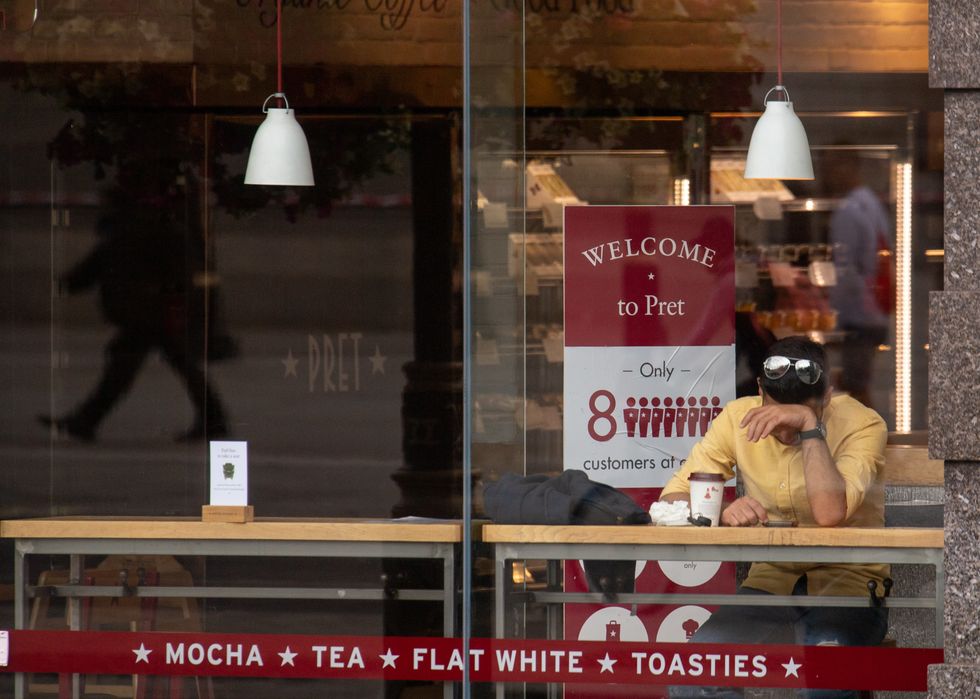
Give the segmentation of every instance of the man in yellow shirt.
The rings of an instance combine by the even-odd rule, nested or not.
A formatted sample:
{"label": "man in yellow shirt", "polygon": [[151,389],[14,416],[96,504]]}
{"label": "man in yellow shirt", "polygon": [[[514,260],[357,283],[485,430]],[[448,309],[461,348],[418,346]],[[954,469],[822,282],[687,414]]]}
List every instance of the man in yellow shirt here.
{"label": "man in yellow shirt", "polygon": [[[848,396],[831,396],[826,355],[821,345],[802,337],[789,337],[772,344],[758,376],[761,396],[741,398],[728,404],[662,492],[662,501],[689,500],[689,476],[695,472],[718,473],[728,480],[739,472],[745,493],[725,508],[720,516],[722,526],[753,526],[789,520],[803,526],[883,527],[884,523],[884,492],[877,476],[883,464],[888,429],[879,415]],[[690,641],[696,643],[778,643],[860,645],[879,645],[887,629],[887,609],[885,607],[811,607],[725,606],[716,611]],[[889,571],[886,565],[813,563],[754,563],[737,593],[748,595],[792,595],[867,596],[869,580],[881,589]],[[718,688],[671,687],[671,697],[741,697],[739,690]],[[855,692],[810,690],[803,695],[812,699],[856,697]]]}

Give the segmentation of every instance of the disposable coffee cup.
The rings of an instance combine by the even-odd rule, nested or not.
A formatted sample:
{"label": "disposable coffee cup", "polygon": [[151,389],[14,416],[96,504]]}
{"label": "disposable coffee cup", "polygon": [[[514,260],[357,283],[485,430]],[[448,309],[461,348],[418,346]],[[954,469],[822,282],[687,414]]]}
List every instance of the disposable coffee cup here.
{"label": "disposable coffee cup", "polygon": [[690,490],[690,502],[691,518],[696,519],[700,516],[708,518],[711,522],[711,526],[719,526],[720,517],[722,506],[724,483],[725,479],[722,475],[714,473],[695,472],[689,476]]}

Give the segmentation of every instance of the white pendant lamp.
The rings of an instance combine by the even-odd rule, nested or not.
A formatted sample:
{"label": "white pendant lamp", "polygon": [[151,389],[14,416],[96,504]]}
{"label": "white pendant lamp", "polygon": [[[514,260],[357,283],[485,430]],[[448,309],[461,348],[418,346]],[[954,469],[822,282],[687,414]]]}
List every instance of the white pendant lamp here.
{"label": "white pendant lamp", "polygon": [[[265,99],[262,110],[266,117],[255,134],[249,156],[244,182],[248,185],[313,186],[314,181],[308,143],[304,133],[282,90],[282,41],[281,18],[282,0],[277,0],[277,91]],[[281,100],[285,107],[271,107],[267,106],[272,99]]]}
{"label": "white pendant lamp", "polygon": [[[747,156],[744,177],[750,179],[813,180],[814,176],[808,141],[804,127],[795,112],[788,92],[782,83],[782,25],[781,0],[777,0],[777,85],[769,90],[764,99],[765,110],[753,130]],[[785,100],[769,101],[769,97],[775,90],[785,95]]]}
{"label": "white pendant lamp", "polygon": [[[262,107],[266,117],[254,136],[245,175],[245,184],[256,185],[304,186],[314,186],[314,181],[308,144],[305,135],[283,93],[277,92],[267,98]],[[285,108],[267,108],[268,101],[275,98],[281,99],[285,104]]]}

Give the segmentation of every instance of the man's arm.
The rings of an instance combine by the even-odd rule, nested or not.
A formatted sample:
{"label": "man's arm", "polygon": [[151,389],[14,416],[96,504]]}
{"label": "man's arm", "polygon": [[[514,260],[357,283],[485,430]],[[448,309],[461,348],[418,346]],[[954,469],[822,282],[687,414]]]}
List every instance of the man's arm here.
{"label": "man's arm", "polygon": [[[840,525],[846,517],[847,509],[845,482],[836,466],[825,439],[808,439],[801,442],[802,455],[807,495],[814,518],[818,525],[827,527]],[[816,427],[816,419],[812,427],[804,427],[811,430]]]}
{"label": "man's arm", "polygon": [[[845,520],[847,512],[845,482],[835,463],[825,440],[821,439],[810,439],[801,441],[802,456],[807,495],[815,522],[821,526],[836,526]],[[794,433],[817,428],[818,420],[813,410],[806,405],[792,404],[768,404],[748,412],[742,421],[742,426],[746,428],[749,441],[758,441],[775,433],[786,443]]]}
{"label": "man's arm", "polygon": [[[733,448],[735,425],[727,408],[711,425],[705,437],[695,445],[681,470],[677,472],[661,493],[660,500],[665,502],[690,501],[688,478],[693,471],[704,471],[721,474],[726,481],[734,476],[733,466],[735,458]],[[722,511],[720,524],[727,526],[749,526],[769,520],[764,507],[753,498],[746,496],[733,502]]]}

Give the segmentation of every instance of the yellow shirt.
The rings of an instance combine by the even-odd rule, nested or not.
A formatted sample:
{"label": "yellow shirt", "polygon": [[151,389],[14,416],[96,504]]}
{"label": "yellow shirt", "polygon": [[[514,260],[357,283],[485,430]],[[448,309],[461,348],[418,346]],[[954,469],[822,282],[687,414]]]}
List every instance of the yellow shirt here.
{"label": "yellow shirt", "polygon": [[[730,402],[713,422],[706,435],[692,450],[687,460],[662,491],[662,496],[675,493],[689,493],[689,474],[697,471],[719,473],[729,480],[738,469],[746,494],[757,500],[774,519],[793,520],[804,526],[816,526],[806,493],[801,448],[797,445],[785,445],[771,436],[754,443],[749,442],[740,423],[749,410],[762,404],[762,397],[747,397]],[[876,477],[883,465],[887,430],[885,423],[877,413],[848,396],[833,396],[822,417],[827,430],[827,445],[846,486],[847,515],[841,526],[862,527],[884,527],[884,492],[882,484]],[[784,563],[753,563],[744,586],[788,596],[799,577],[806,573],[809,595],[868,595],[867,582],[874,579],[880,586],[890,567],[881,564]]]}

